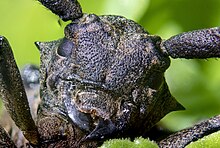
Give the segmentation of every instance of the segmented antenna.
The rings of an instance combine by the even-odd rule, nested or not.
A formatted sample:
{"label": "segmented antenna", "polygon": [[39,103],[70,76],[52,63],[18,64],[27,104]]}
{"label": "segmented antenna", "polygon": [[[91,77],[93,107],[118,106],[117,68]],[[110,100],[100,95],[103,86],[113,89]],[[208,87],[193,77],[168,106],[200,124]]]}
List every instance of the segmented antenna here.
{"label": "segmented antenna", "polygon": [[63,21],[73,20],[78,18],[82,16],[83,15],[81,7],[77,0],[39,0],[43,5],[49,9],[54,13],[60,17]]}

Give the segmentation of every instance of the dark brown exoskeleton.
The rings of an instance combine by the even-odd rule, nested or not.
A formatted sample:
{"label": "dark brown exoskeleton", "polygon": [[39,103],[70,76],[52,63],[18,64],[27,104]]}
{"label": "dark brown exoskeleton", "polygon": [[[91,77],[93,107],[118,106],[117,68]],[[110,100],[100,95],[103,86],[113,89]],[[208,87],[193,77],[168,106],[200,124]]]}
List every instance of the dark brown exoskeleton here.
{"label": "dark brown exoskeleton", "polygon": [[[173,58],[203,58],[220,57],[220,27],[200,30],[184,33],[163,41],[159,36],[151,35],[142,27],[133,21],[120,16],[106,15],[108,16],[98,16],[94,14],[83,14],[79,3],[75,0],[38,0],[45,6],[65,21],[69,20],[73,21],[65,27],[65,34],[64,38],[54,41],[48,42],[35,42],[41,53],[40,80],[40,93],[41,103],[39,104],[36,122],[32,118],[20,76],[10,47],[5,37],[0,37],[0,92],[6,107],[12,118],[33,147],[96,147],[109,138],[134,137],[144,135],[162,118],[168,113],[172,111],[184,109],[175,99],[170,93],[164,77],[164,73],[170,64],[170,60],[169,55]],[[189,143],[210,133],[219,130],[220,126],[220,116],[216,116],[193,127],[170,136],[159,142],[158,143],[160,147],[183,147]],[[10,147],[15,145],[7,136],[3,129],[1,129],[0,140],[0,144]]]}

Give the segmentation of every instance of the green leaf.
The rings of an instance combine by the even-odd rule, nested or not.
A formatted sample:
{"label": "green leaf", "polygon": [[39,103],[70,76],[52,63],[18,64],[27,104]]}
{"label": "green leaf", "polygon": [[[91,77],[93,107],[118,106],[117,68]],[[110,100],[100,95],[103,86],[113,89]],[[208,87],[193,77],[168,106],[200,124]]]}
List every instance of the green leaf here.
{"label": "green leaf", "polygon": [[199,141],[193,142],[187,146],[185,147],[188,148],[219,148],[220,146],[220,131],[219,131],[217,132],[216,132],[207,136],[203,137],[204,138],[197,140]]}
{"label": "green leaf", "polygon": [[136,138],[133,142],[128,139],[114,139],[103,142],[105,143],[99,148],[158,148],[158,146],[155,142],[151,141],[148,139],[146,139],[139,137],[140,138]]}

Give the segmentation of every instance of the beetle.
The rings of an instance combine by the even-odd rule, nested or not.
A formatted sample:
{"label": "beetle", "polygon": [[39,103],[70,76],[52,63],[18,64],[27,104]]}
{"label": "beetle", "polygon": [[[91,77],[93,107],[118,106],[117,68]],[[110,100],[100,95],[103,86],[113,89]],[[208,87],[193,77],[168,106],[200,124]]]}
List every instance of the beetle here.
{"label": "beetle", "polygon": [[[39,0],[42,4],[60,17],[63,21],[72,21],[65,28],[65,37],[55,41],[35,43],[39,50],[41,55],[40,78],[40,94],[41,102],[38,107],[36,122],[33,120],[30,111],[20,75],[12,53],[11,48],[6,38],[1,35],[0,40],[0,92],[5,106],[11,117],[33,147],[97,147],[105,140],[110,138],[133,137],[144,135],[162,118],[171,111],[180,110],[185,109],[171,94],[165,80],[164,73],[170,64],[170,57],[175,58],[199,58],[204,59],[214,57],[220,57],[220,28],[218,27],[193,31],[180,34],[172,37],[167,40],[162,40],[159,36],[151,35],[141,26],[135,22],[120,16],[110,15],[102,16],[98,16],[94,14],[84,14],[77,0]],[[183,147],[190,142],[210,133],[219,130],[220,117],[216,116],[191,128],[170,136],[163,140],[157,143],[162,147],[171,146],[176,147],[178,146]],[[7,135],[5,131],[1,128],[1,144],[9,147],[15,145]],[[190,135],[192,137],[185,140],[181,140],[182,136],[188,137]]]}

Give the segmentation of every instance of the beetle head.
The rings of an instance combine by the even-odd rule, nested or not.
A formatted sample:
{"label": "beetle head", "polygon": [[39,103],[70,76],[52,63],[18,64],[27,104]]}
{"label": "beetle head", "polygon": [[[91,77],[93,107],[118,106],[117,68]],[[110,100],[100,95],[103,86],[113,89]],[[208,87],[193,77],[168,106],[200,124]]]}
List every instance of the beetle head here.
{"label": "beetle head", "polygon": [[[143,125],[149,129],[164,116],[170,111],[177,110],[182,108],[171,95],[166,84],[164,77],[165,70],[169,67],[170,62],[169,57],[162,53],[160,46],[161,41],[160,37],[148,35],[147,33],[128,33],[112,24],[106,19],[92,14],[88,15],[86,13],[83,17],[68,25],[65,30],[65,36],[62,40],[46,43],[37,43],[41,45],[42,71],[42,79],[45,89],[57,97],[49,99],[55,100],[66,108],[66,113],[72,120],[76,124],[82,129],[90,133],[100,121],[111,121],[107,123],[101,122],[111,129],[106,133],[109,134],[116,130],[121,132],[126,131],[131,127],[138,128]],[[134,123],[140,119],[140,123]]]}

